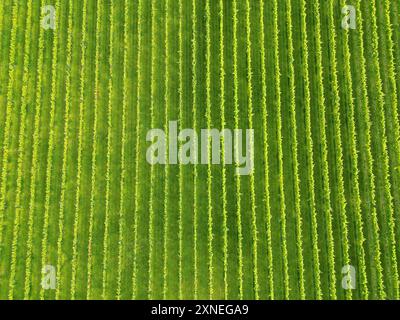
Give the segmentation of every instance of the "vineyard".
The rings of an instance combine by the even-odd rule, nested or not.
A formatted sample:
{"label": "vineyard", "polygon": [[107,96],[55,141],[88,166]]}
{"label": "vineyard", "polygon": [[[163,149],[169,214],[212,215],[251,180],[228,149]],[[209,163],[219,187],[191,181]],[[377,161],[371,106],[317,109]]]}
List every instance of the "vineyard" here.
{"label": "vineyard", "polygon": [[[1,0],[0,5],[0,299],[400,299],[400,31],[400,1],[387,0]],[[225,163],[224,137],[220,138],[222,164],[151,164],[145,159],[150,143],[145,135],[156,127],[170,134],[169,121],[177,121],[179,131],[190,128],[199,133],[201,129],[254,129],[252,157],[255,169],[247,175],[237,175],[237,165]],[[343,28],[344,6],[353,6],[355,28]],[[54,17],[54,27],[45,27],[43,22]],[[54,270],[54,286],[47,287],[48,279]],[[234,154],[239,158],[238,144],[235,138]]]}

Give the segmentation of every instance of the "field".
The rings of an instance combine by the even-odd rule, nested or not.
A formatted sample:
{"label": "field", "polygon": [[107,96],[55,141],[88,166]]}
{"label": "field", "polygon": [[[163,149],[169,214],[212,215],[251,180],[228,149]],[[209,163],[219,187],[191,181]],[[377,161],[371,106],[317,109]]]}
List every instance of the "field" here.
{"label": "field", "polygon": [[[54,0],[2,0],[0,8],[0,299],[400,299],[400,126],[399,122],[400,50],[399,1],[387,0]],[[254,171],[248,175],[235,175],[235,165],[189,164],[150,165],[146,159],[148,130],[155,128],[167,130],[169,121],[178,121],[178,129],[254,129]],[[341,27],[344,5],[353,5],[356,11],[356,28],[346,30]],[[40,9],[47,4],[55,8],[55,28],[43,29],[41,22],[49,13]],[[56,284],[52,289],[42,285],[46,270],[55,270]],[[345,288],[350,277],[353,289]]]}

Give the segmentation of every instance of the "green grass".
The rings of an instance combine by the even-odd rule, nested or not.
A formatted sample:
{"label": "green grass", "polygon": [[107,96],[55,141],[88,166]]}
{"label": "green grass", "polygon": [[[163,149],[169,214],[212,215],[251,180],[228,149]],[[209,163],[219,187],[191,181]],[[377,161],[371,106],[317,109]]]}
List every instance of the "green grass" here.
{"label": "green grass", "polygon": [[[0,193],[0,299],[370,299],[399,299],[399,260],[400,178],[399,101],[400,71],[398,2],[392,1],[289,0],[285,1],[197,0],[105,0],[31,1],[5,0],[0,3]],[[168,122],[177,120],[179,129],[227,128],[254,129],[254,172],[247,176],[235,176],[235,165],[149,165],[146,160],[146,133],[153,128],[168,128]],[[341,29],[341,6],[355,5],[357,17],[357,30]],[[41,29],[41,5],[54,5],[57,13],[56,30]],[[41,288],[43,266],[56,266],[57,284],[55,291]],[[349,264],[356,268],[356,290],[342,289],[342,267]]]}

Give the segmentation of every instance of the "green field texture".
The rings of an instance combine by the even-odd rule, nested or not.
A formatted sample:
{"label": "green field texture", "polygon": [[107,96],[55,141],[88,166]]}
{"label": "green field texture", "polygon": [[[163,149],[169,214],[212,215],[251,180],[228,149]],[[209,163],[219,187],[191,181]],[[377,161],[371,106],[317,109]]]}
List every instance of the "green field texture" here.
{"label": "green field texture", "polygon": [[[0,299],[400,299],[399,265],[400,257],[400,129],[399,121],[400,53],[399,1],[389,0],[1,0],[0,11]],[[179,129],[254,129],[254,171],[249,175],[235,175],[235,165],[150,165],[146,160],[146,133],[153,128],[167,129],[169,121],[178,121]],[[351,4],[356,10],[356,29],[342,29],[342,6]],[[43,29],[40,22],[47,15],[40,8],[51,4],[56,10],[56,29]],[[42,287],[43,267],[50,265],[56,269],[56,288],[47,290]],[[345,265],[355,267],[354,290],[342,288]]]}

